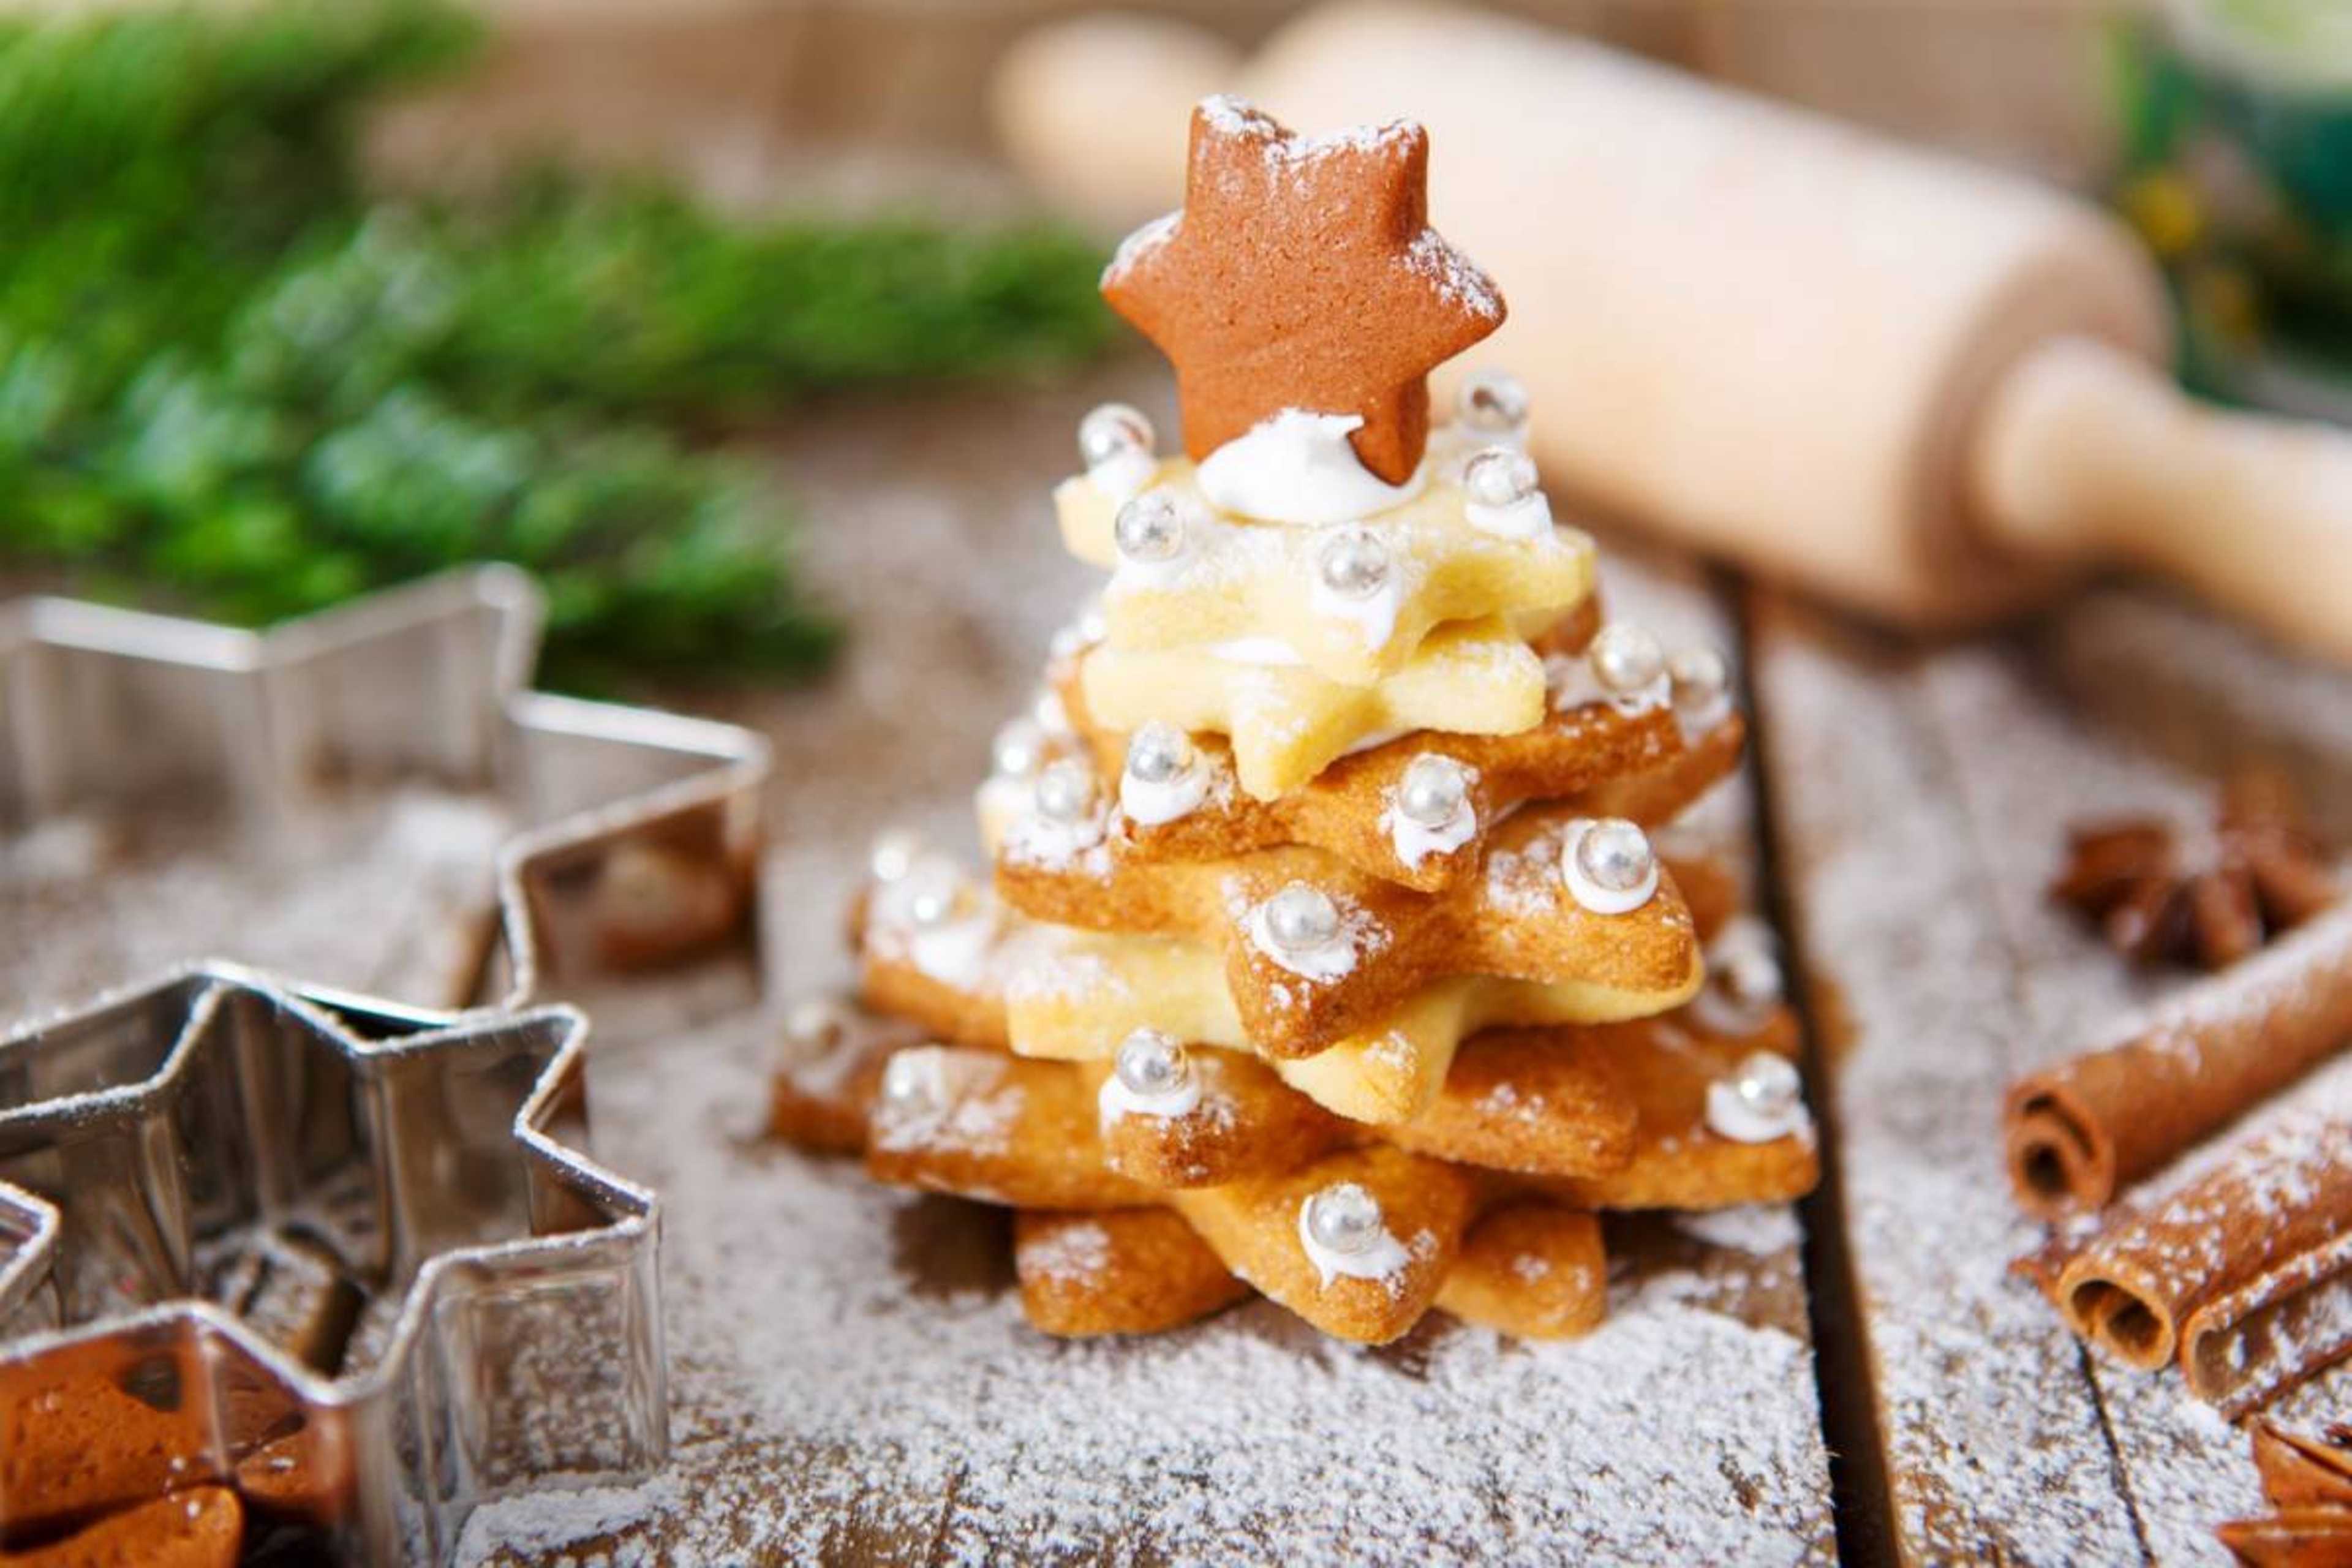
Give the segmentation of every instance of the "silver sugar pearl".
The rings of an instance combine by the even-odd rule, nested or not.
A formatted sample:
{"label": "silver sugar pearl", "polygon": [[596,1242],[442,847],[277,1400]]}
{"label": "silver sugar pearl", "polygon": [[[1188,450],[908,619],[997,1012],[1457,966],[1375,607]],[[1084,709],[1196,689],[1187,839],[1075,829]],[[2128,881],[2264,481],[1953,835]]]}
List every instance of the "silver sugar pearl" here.
{"label": "silver sugar pearl", "polygon": [[1277,949],[1292,953],[1309,952],[1330,944],[1339,934],[1341,916],[1338,907],[1328,895],[1307,883],[1293,881],[1273,896],[1265,906],[1265,933]]}
{"label": "silver sugar pearl", "polygon": [[1187,1052],[1172,1037],[1155,1029],[1139,1028],[1123,1039],[1116,1057],[1115,1072],[1127,1089],[1139,1097],[1154,1098],[1173,1093],[1181,1089],[1190,1078],[1191,1065]]}
{"label": "silver sugar pearl", "polygon": [[1784,1116],[1801,1102],[1802,1090],[1801,1075],[1795,1066],[1786,1058],[1769,1052],[1757,1052],[1745,1058],[1736,1070],[1731,1088],[1741,1104],[1764,1118]]}
{"label": "silver sugar pearl", "polygon": [[1333,1252],[1350,1255],[1362,1253],[1376,1245],[1384,1226],[1384,1218],[1379,1201],[1362,1186],[1354,1183],[1339,1183],[1317,1192],[1307,1200],[1306,1229],[1317,1244]]}
{"label": "silver sugar pearl", "polygon": [[1123,560],[1144,564],[1163,564],[1179,559],[1186,547],[1188,526],[1185,512],[1175,498],[1164,491],[1153,489],[1124,502],[1116,515],[1114,527],[1116,548]]}
{"label": "silver sugar pearl", "polygon": [[1486,435],[1507,436],[1518,431],[1528,419],[1529,401],[1525,387],[1516,377],[1501,371],[1486,371],[1475,374],[1461,385],[1457,402],[1459,422],[1469,429]]}
{"label": "silver sugar pearl", "polygon": [[1193,766],[1195,752],[1185,731],[1164,722],[1151,721],[1139,728],[1130,737],[1125,762],[1125,773],[1143,784],[1166,784],[1181,778]]}
{"label": "silver sugar pearl", "polygon": [[908,919],[919,927],[934,928],[948,923],[957,913],[966,892],[962,876],[950,861],[927,859],[911,868],[904,879],[903,906]]}
{"label": "silver sugar pearl", "polygon": [[1065,758],[1044,768],[1037,777],[1033,795],[1036,811],[1051,820],[1065,824],[1083,822],[1094,805],[1097,785],[1091,768],[1081,759]]}
{"label": "silver sugar pearl", "polygon": [[1391,578],[1391,563],[1390,550],[1371,530],[1357,523],[1328,530],[1317,547],[1316,561],[1318,578],[1326,589],[1344,598],[1362,599],[1378,593]]}
{"label": "silver sugar pearl", "polygon": [[1044,763],[1046,742],[1045,731],[1033,717],[1021,717],[1010,721],[998,731],[992,743],[992,756],[994,768],[999,774],[1010,778],[1025,778],[1034,775]]}
{"label": "silver sugar pearl", "polygon": [[1116,402],[1097,406],[1083,418],[1078,429],[1078,447],[1083,463],[1090,469],[1130,453],[1150,453],[1156,445],[1156,434],[1149,418],[1132,406]]}
{"label": "silver sugar pearl", "polygon": [[1677,649],[1667,661],[1667,672],[1671,679],[1674,700],[1678,708],[1703,710],[1722,700],[1728,690],[1729,676],[1727,661],[1719,650],[1709,645],[1693,645]]}
{"label": "silver sugar pearl", "polygon": [[1654,855],[1645,834],[1638,825],[1620,817],[1596,820],[1579,838],[1575,851],[1579,869],[1591,885],[1613,893],[1629,893],[1639,888],[1654,869]]}
{"label": "silver sugar pearl", "polygon": [[924,847],[920,837],[908,828],[887,828],[875,837],[869,848],[869,870],[875,880],[894,883],[905,877],[913,867]]}
{"label": "silver sugar pearl", "polygon": [[1597,679],[1607,691],[1622,694],[1640,691],[1651,687],[1666,670],[1664,649],[1656,636],[1643,626],[1627,622],[1614,622],[1603,627],[1593,638],[1587,654]]}
{"label": "silver sugar pearl", "polygon": [[1398,807],[1404,816],[1425,828],[1442,828],[1454,820],[1467,796],[1468,784],[1465,769],[1455,760],[1437,753],[1423,753],[1415,757],[1403,772],[1398,788]]}
{"label": "silver sugar pearl", "polygon": [[1512,447],[1496,446],[1484,448],[1470,458],[1464,471],[1464,488],[1471,501],[1493,509],[1505,509],[1520,503],[1535,493],[1538,481],[1535,464],[1526,454]]}
{"label": "silver sugar pearl", "polygon": [[923,1063],[911,1052],[903,1051],[892,1056],[885,1068],[881,1086],[882,1096],[891,1106],[909,1110],[932,1107],[931,1075],[925,1070]]}
{"label": "silver sugar pearl", "polygon": [[1040,687],[1032,700],[1030,717],[1047,736],[1067,736],[1073,733],[1066,709],[1057,692],[1050,687]]}

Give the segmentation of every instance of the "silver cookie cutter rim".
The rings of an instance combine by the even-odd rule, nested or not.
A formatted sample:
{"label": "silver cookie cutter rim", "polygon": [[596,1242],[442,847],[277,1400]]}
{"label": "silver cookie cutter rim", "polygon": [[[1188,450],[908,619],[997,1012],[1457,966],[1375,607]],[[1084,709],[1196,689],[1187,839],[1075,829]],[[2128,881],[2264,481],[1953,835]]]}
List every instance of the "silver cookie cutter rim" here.
{"label": "silver cookie cutter rim", "polygon": [[[257,816],[293,808],[347,776],[424,773],[493,790],[515,807],[523,824],[500,843],[494,868],[501,1005],[521,1006],[555,984],[609,966],[558,928],[556,879],[587,876],[635,845],[684,845],[689,872],[719,878],[731,887],[734,931],[757,947],[761,794],[772,764],[766,739],[736,724],[528,690],[545,619],[545,596],[525,573],[495,563],[446,573],[257,632],[49,596],[0,603],[0,836],[19,831],[57,811],[197,786]],[[95,679],[147,699],[110,704],[76,700]],[[579,776],[618,774],[628,784],[579,790]]]}
{"label": "silver cookie cutter rim", "polygon": [[[358,1373],[327,1376],[252,1331],[238,1314],[202,1298],[173,1296],[134,1310],[21,1333],[0,1342],[0,1373],[22,1374],[80,1348],[107,1344],[133,1353],[174,1331],[201,1340],[205,1364],[230,1375],[215,1347],[226,1346],[301,1403],[306,1425],[334,1415],[352,1447],[352,1531],[337,1540],[375,1563],[448,1557],[471,1508],[517,1486],[478,1488],[475,1458],[502,1436],[464,1400],[478,1380],[464,1363],[461,1335],[445,1331],[444,1308],[490,1299],[500,1278],[512,1275],[522,1292],[614,1278],[635,1338],[612,1349],[627,1359],[625,1448],[605,1476],[627,1478],[657,1468],[667,1457],[667,1406],[658,1279],[659,1202],[655,1193],[604,1168],[548,1131],[563,1110],[585,1121],[586,1017],[568,1005],[447,1013],[282,983],[228,964],[187,965],[0,1038],[0,1065],[108,1024],[128,1030],[151,1009],[179,1004],[181,1022],[154,1066],[135,1079],[0,1105],[0,1135],[50,1127],[56,1139],[88,1138],[94,1124],[168,1114],[208,1049],[227,1053],[240,1092],[250,1092],[253,1056],[217,1040],[231,995],[264,1002],[282,1026],[334,1050],[353,1073],[377,1082],[428,1053],[513,1051],[518,1035],[546,1034],[550,1041],[507,1131],[525,1165],[528,1235],[430,1250],[417,1261],[380,1353]],[[39,1195],[1,1181],[0,1323],[33,1308],[47,1287],[61,1317],[67,1288],[57,1273],[68,1242],[59,1208]],[[555,1228],[557,1194],[568,1194],[594,1223]],[[257,1210],[284,1201],[250,1171]],[[394,1111],[376,1132],[391,1142]]]}
{"label": "silver cookie cutter rim", "polygon": [[[197,963],[173,973],[243,985],[415,1027],[508,1027],[543,991],[610,967],[562,919],[567,900],[641,847],[734,891],[688,938],[748,937],[757,975],[761,793],[772,762],[766,740],[740,726],[528,690],[546,610],[539,587],[513,568],[492,564],[447,573],[264,631],[247,631],[53,597],[0,603],[0,836],[61,811],[130,805],[196,788],[263,822],[350,778],[420,773],[497,793],[522,824],[499,840],[493,869],[496,941],[473,978],[475,992],[496,991],[500,1011],[457,1015],[278,981],[226,963]],[[646,1450],[622,1476],[656,1469],[667,1456],[654,1194],[551,1144],[536,1152],[625,1216],[601,1232],[642,1272],[647,1328],[617,1353],[633,1358],[624,1380],[653,1391]],[[0,1366],[47,1344],[100,1344],[180,1325],[278,1375],[290,1370],[232,1310],[199,1300],[0,1341]],[[0,1323],[11,1318],[69,1243],[58,1207],[0,1182]],[[418,1331],[421,1272],[392,1340],[405,1346]],[[63,1015],[79,1018],[157,989],[149,985]],[[366,1548],[378,1562],[414,1552],[384,1536]],[[310,1400],[328,1397],[331,1385],[307,1373],[295,1384]],[[535,1258],[582,1245],[559,1236],[529,1249]],[[433,1555],[454,1545],[453,1531],[427,1529]],[[434,1280],[467,1258],[431,1263]]]}

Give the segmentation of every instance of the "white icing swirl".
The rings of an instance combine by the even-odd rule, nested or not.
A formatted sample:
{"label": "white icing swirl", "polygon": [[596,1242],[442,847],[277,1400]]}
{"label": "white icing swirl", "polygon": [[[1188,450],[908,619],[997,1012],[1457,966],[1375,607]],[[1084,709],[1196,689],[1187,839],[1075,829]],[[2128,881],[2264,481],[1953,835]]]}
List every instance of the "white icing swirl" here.
{"label": "white icing swirl", "polygon": [[1382,815],[1382,823],[1388,831],[1399,859],[1408,868],[1417,868],[1427,855],[1450,853],[1469,842],[1477,832],[1478,823],[1475,804],[1465,796],[1446,822],[1435,827],[1427,826],[1411,817],[1396,805],[1391,789],[1391,799]]}
{"label": "white icing swirl", "polygon": [[1142,492],[1156,477],[1160,462],[1156,455],[1147,450],[1131,447],[1087,468],[1087,479],[1114,507]]}
{"label": "white icing swirl", "polygon": [[1132,772],[1123,772],[1118,785],[1120,809],[1132,821],[1142,826],[1157,826],[1176,820],[1198,809],[1207,797],[1211,780],[1209,761],[1196,753],[1192,764],[1167,781],[1154,782],[1138,778]]}
{"label": "white icing swirl", "polygon": [[1621,889],[1603,887],[1588,877],[1582,865],[1580,851],[1583,839],[1600,825],[1596,819],[1578,818],[1568,828],[1560,860],[1563,879],[1576,902],[1594,913],[1612,916],[1632,912],[1646,905],[1657,891],[1660,875],[1657,859],[1653,855],[1643,879],[1631,889]]}
{"label": "white icing swirl", "polygon": [[1671,679],[1663,674],[1648,684],[1631,691],[1616,692],[1601,685],[1588,657],[1552,654],[1544,661],[1552,710],[1563,712],[1583,706],[1605,702],[1624,718],[1638,717],[1671,705],[1673,699]]}
{"label": "white icing swirl", "polygon": [[932,928],[915,928],[908,933],[906,945],[909,960],[921,973],[951,987],[966,991],[978,988],[984,983],[987,959],[996,935],[996,921],[992,912],[987,910]]}
{"label": "white icing swirl", "polygon": [[1098,1112],[1101,1124],[1107,1129],[1124,1114],[1171,1119],[1184,1116],[1198,1108],[1202,1096],[1197,1073],[1188,1074],[1180,1087],[1160,1095],[1138,1095],[1114,1070],[1104,1081],[1098,1092]]}
{"label": "white icing swirl", "polygon": [[1517,501],[1498,508],[1465,498],[1465,517],[1473,526],[1491,534],[1511,541],[1530,541],[1548,536],[1555,522],[1549,500],[1542,490],[1537,489]]}
{"label": "white icing swirl", "polygon": [[1276,941],[1269,927],[1269,910],[1273,900],[1268,899],[1251,910],[1244,926],[1252,946],[1275,963],[1307,979],[1327,984],[1339,980],[1354,971],[1358,949],[1355,921],[1343,906],[1339,929],[1330,941],[1310,949],[1289,950]]}
{"label": "white icing swirl", "polygon": [[1366,650],[1375,652],[1386,647],[1394,635],[1402,595],[1398,571],[1392,568],[1380,589],[1358,598],[1338,592],[1318,576],[1311,590],[1310,604],[1314,613],[1321,616],[1351,624],[1358,629]]}
{"label": "white icing swirl", "polygon": [[1381,1280],[1402,1273],[1412,1260],[1405,1247],[1384,1226],[1370,1244],[1359,1251],[1343,1251],[1323,1245],[1313,1234],[1307,1219],[1312,1196],[1299,1204],[1297,1226],[1302,1248],[1318,1273],[1321,1286],[1328,1289],[1338,1276]]}
{"label": "white icing swirl", "polygon": [[1282,410],[1211,453],[1198,467],[1196,477],[1201,490],[1220,509],[1240,516],[1287,523],[1312,524],[1345,521],[1390,510],[1412,499],[1424,482],[1419,468],[1403,485],[1390,485],[1363,467],[1347,438],[1364,423],[1360,416],[1322,414],[1293,408]]}
{"label": "white icing swirl", "polygon": [[1810,1131],[1811,1124],[1810,1113],[1800,1095],[1780,1105],[1760,1106],[1741,1094],[1734,1079],[1718,1079],[1707,1087],[1705,1119],[1710,1131],[1726,1139],[1747,1144],[1766,1143]]}

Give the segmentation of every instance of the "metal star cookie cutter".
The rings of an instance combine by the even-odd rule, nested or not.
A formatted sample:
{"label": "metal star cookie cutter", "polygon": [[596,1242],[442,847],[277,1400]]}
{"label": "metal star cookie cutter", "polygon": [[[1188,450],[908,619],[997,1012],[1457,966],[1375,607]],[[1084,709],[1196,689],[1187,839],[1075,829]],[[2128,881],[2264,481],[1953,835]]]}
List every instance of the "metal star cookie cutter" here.
{"label": "metal star cookie cutter", "polygon": [[542,594],[520,571],[495,564],[449,573],[258,633],[47,597],[0,605],[0,838],[64,812],[135,812],[156,801],[201,799],[266,828],[351,784],[415,778],[492,793],[520,826],[496,855],[499,937],[478,984],[510,1005],[739,942],[755,953],[761,789],[770,767],[767,742],[739,726],[525,690],[545,616]]}
{"label": "metal star cookie cutter", "polygon": [[313,1531],[338,1559],[385,1563],[447,1558],[474,1504],[539,1480],[635,1474],[662,1462],[667,1440],[654,1196],[575,1152],[585,1125],[584,1018],[568,1006],[447,1015],[284,984],[228,966],[204,964],[0,1041],[0,1542],[37,1539],[125,1504],[192,1485],[234,1485],[255,1527]]}

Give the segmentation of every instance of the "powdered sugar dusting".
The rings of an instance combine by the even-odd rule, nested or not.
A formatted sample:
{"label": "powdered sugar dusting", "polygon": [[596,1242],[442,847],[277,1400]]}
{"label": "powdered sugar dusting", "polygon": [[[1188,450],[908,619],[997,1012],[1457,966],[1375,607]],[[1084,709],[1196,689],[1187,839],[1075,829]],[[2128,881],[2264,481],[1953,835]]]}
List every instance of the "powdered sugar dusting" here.
{"label": "powdered sugar dusting", "polygon": [[1111,1263],[1110,1237],[1098,1223],[1076,1222],[1059,1226],[1045,1237],[1024,1242],[1021,1253],[1024,1268],[1056,1279],[1083,1284],[1099,1275]]}
{"label": "powdered sugar dusting", "polygon": [[1608,1322],[1584,1342],[1518,1344],[1437,1318],[1399,1346],[1371,1352],[1329,1341],[1272,1305],[1249,1305],[1179,1332],[1132,1341],[1054,1342],[1027,1329],[1003,1279],[940,1273],[962,1248],[940,1226],[971,1209],[872,1187],[856,1166],[739,1141],[762,1056],[758,1029],[738,1025],[630,1058],[596,1084],[600,1154],[661,1188],[667,1205],[664,1261],[677,1458],[666,1479],[629,1491],[510,1498],[476,1512],[460,1552],[466,1563],[558,1557],[627,1563],[873,1557],[898,1560],[1419,1562],[1627,1561],[1826,1563],[1833,1558],[1807,1352],[1796,1337],[1725,1315],[1697,1276],[1668,1267],[1617,1281]]}
{"label": "powdered sugar dusting", "polygon": [[1408,270],[1432,284],[1444,298],[1488,321],[1500,321],[1504,314],[1503,300],[1490,279],[1433,229],[1425,228],[1402,251],[1402,263]]}
{"label": "powdered sugar dusting", "polygon": [[1954,758],[1926,716],[1916,685],[1819,632],[1785,630],[1793,612],[1779,611],[1765,625],[1757,680],[1796,879],[1799,922],[1813,978],[1836,989],[1815,1005],[1852,1032],[1829,1095],[1843,1155],[1852,1257],[1865,1315],[1897,1527],[1908,1554],[1922,1560],[2139,1561],[2143,1549],[2076,1346],[2038,1295],[2006,1274],[2034,1233],[2011,1214],[2000,1163],[2000,1093],[2021,1053],[2013,959],[1984,918],[1990,897],[1952,780],[1985,757]]}

